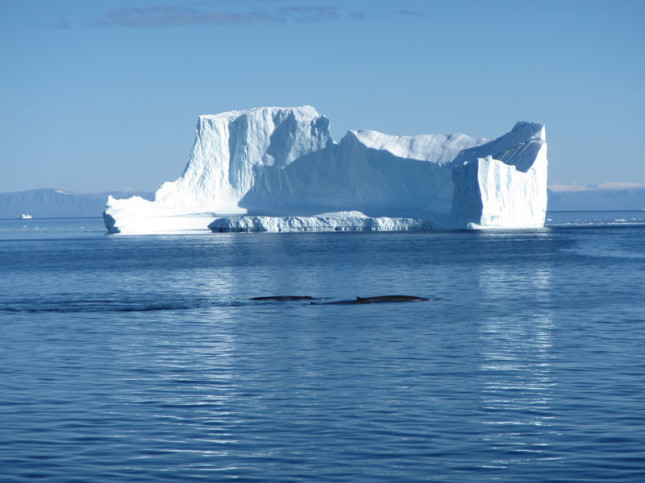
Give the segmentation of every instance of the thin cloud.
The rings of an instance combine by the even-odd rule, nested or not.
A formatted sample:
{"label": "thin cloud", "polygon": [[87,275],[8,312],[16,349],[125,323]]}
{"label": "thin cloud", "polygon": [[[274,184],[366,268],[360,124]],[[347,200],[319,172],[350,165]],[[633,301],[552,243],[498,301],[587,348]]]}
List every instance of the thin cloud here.
{"label": "thin cloud", "polygon": [[66,18],[61,17],[56,24],[56,28],[60,30],[69,30],[71,27],[71,25]]}
{"label": "thin cloud", "polygon": [[350,14],[350,18],[361,21],[364,20],[368,20],[371,16],[370,14],[364,11],[355,11]]}
{"label": "thin cloud", "polygon": [[397,13],[402,15],[419,17],[423,18],[427,18],[428,16],[427,14],[422,12],[409,10],[398,10]]}
{"label": "thin cloud", "polygon": [[340,18],[337,7],[327,6],[291,6],[289,7],[281,7],[276,9],[276,14],[281,17],[287,20],[292,20],[300,22],[319,22],[335,20]]}
{"label": "thin cloud", "polygon": [[111,9],[103,17],[87,22],[85,26],[94,27],[156,28],[185,26],[214,26],[259,23],[282,23],[287,22],[308,23],[332,21],[341,18],[337,8],[328,6],[303,6],[279,7],[268,10],[257,9],[243,12],[224,10],[207,11],[196,8],[167,5],[159,5],[150,7],[130,7]]}

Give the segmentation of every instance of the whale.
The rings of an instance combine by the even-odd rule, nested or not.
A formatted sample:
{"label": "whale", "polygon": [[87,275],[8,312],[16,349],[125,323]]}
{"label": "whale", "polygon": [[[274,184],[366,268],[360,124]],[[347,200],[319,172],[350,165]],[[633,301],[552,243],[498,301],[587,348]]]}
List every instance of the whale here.
{"label": "whale", "polygon": [[437,300],[434,298],[429,298],[406,295],[382,295],[384,296],[364,297],[356,297],[355,299],[326,302],[311,302],[312,305],[330,305],[361,304],[388,303],[408,302],[429,301]]}
{"label": "whale", "polygon": [[314,297],[309,296],[289,295],[279,295],[275,296],[267,296],[253,297],[249,300],[258,301],[289,301],[310,300],[314,300]]}

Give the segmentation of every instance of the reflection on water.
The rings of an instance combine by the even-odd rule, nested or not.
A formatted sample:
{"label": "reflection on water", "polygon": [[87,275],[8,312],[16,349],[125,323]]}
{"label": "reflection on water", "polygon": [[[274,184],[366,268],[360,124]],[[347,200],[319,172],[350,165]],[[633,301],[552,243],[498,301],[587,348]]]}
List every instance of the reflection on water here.
{"label": "reflection on water", "polygon": [[[499,307],[508,307],[508,310],[483,310],[480,328],[481,348],[481,400],[482,410],[485,414],[483,423],[490,426],[484,439],[494,454],[488,464],[492,467],[504,468],[510,464],[524,463],[531,460],[549,458],[549,444],[553,439],[551,426],[552,414],[551,401],[555,383],[551,373],[551,359],[553,323],[548,303],[551,279],[549,266],[544,264],[528,277],[520,268],[507,265],[482,268],[479,274],[479,287],[487,304]],[[523,303],[517,304],[518,298]]]}

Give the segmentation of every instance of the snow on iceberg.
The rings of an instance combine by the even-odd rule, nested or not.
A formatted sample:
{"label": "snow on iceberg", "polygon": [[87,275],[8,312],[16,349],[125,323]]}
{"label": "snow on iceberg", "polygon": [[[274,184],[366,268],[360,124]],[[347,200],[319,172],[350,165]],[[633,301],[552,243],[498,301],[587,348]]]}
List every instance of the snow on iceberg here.
{"label": "snow on iceberg", "polygon": [[[162,185],[152,202],[135,197],[127,200],[108,199],[104,217],[110,233],[161,233],[206,230],[215,217],[215,231],[300,231],[304,229],[391,229],[408,226],[402,219],[416,220],[416,226],[453,229],[474,228],[531,228],[544,226],[547,197],[547,164],[545,130],[542,124],[520,122],[508,133],[491,141],[462,134],[441,135],[391,136],[374,131],[349,131],[337,144],[331,137],[328,119],[309,106],[293,108],[267,107],[200,117],[190,159],[180,179]],[[330,215],[323,216],[316,213],[359,211],[363,216]]]}

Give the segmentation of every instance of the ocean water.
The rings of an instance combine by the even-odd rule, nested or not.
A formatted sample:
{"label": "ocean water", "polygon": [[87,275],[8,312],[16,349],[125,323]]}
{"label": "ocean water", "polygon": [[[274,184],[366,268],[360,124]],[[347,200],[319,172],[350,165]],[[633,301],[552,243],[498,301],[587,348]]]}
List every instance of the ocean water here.
{"label": "ocean water", "polygon": [[[547,229],[530,231],[487,232],[276,234],[224,234],[136,237],[106,236],[100,219],[0,220],[0,481],[339,481],[645,481],[645,212],[550,213]],[[426,302],[356,305],[313,305],[308,302],[251,301],[250,297],[293,294],[317,297],[321,302],[387,294],[406,294],[437,298]]]}

